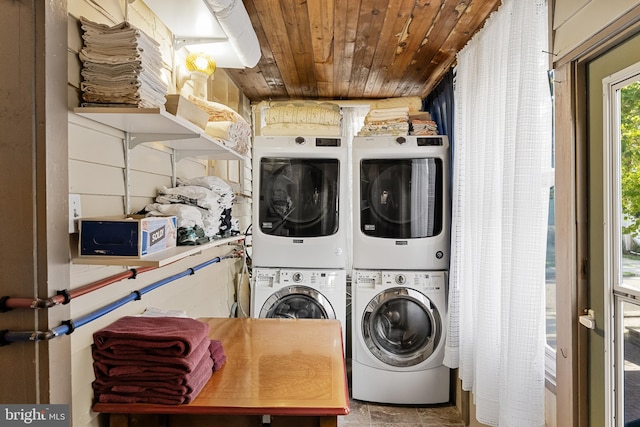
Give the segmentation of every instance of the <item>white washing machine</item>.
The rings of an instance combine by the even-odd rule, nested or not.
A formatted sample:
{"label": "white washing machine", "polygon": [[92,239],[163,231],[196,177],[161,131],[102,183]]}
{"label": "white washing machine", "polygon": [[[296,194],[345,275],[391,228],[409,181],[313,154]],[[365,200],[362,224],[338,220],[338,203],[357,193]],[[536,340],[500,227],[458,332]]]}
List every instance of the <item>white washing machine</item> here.
{"label": "white washing machine", "polygon": [[352,278],[352,397],[359,400],[393,404],[432,404],[445,403],[450,400],[450,369],[443,365],[445,335],[447,324],[446,295],[447,271],[408,271],[354,270]]}
{"label": "white washing machine", "polygon": [[348,203],[348,148],[341,137],[297,136],[261,136],[254,139],[253,158],[254,183],[253,193],[252,262],[256,267],[330,268],[343,269],[347,264],[347,239],[349,235],[348,218],[350,211]]}
{"label": "white washing machine", "polygon": [[251,306],[251,317],[258,318],[324,319],[335,319],[340,321],[343,331],[343,350],[346,339],[346,270],[273,268],[253,268]]}
{"label": "white washing machine", "polygon": [[353,145],[353,269],[426,270],[448,270],[450,247],[450,156],[447,136],[376,136],[372,137],[354,137]]}

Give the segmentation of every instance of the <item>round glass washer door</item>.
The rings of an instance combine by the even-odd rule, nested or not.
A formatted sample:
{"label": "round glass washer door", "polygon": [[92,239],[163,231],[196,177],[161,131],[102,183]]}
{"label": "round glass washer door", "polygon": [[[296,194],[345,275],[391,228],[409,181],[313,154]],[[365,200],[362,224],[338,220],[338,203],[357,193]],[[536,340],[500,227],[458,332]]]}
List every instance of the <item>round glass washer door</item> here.
{"label": "round glass washer door", "polygon": [[379,360],[392,367],[408,367],[416,365],[429,358],[437,347],[440,340],[442,327],[441,317],[437,309],[425,295],[414,289],[397,287],[385,290],[374,297],[365,308],[362,319],[362,336],[369,351]]}
{"label": "round glass washer door", "polygon": [[280,289],[274,293],[265,301],[259,314],[259,318],[324,319],[336,319],[335,312],[327,298],[315,289],[305,286],[299,285],[295,285]]}

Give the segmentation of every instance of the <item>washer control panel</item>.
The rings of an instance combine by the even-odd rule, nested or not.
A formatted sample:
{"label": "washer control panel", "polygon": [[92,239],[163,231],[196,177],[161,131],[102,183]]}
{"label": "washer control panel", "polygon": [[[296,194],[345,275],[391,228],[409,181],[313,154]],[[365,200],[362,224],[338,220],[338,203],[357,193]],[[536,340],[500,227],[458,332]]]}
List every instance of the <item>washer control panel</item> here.
{"label": "washer control panel", "polygon": [[292,284],[309,286],[318,289],[325,289],[334,288],[338,286],[337,282],[339,278],[338,274],[333,271],[302,270],[282,269],[280,272],[280,279],[279,283],[283,285],[292,285]]}
{"label": "washer control panel", "polygon": [[356,286],[362,288],[373,288],[381,286],[386,287],[408,287],[428,291],[436,291],[444,288],[446,281],[446,272],[442,271],[386,271],[364,270],[356,270],[353,279]]}
{"label": "washer control panel", "polygon": [[355,270],[354,273],[352,280],[353,280],[353,285],[360,288],[374,288],[381,285],[382,281],[382,275],[381,271],[365,270]]}
{"label": "washer control panel", "polygon": [[254,272],[255,276],[254,282],[256,287],[272,287],[279,282],[280,271],[277,269],[255,269]]}

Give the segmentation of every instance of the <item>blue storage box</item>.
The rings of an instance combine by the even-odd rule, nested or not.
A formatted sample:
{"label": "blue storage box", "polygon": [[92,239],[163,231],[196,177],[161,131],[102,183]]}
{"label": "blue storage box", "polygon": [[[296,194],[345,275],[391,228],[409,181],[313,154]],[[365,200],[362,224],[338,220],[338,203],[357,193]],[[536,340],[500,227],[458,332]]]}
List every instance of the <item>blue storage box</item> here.
{"label": "blue storage box", "polygon": [[177,239],[177,216],[157,217],[148,217],[133,215],[126,217],[83,218],[79,220],[79,254],[83,256],[88,255],[111,256],[140,257],[163,250],[175,247]]}

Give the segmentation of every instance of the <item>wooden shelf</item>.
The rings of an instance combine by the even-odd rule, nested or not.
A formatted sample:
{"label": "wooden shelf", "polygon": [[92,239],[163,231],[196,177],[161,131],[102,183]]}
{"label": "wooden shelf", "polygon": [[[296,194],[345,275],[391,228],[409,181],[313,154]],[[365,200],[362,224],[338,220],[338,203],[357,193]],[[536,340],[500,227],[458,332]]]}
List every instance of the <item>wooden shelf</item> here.
{"label": "wooden shelf", "polygon": [[78,256],[71,261],[75,264],[102,265],[141,266],[161,267],[192,255],[200,254],[202,252],[220,246],[244,240],[244,234],[230,237],[218,239],[202,245],[186,246],[178,246],[141,257],[96,256]]}
{"label": "wooden shelf", "polygon": [[187,120],[173,115],[163,109],[157,108],[77,107],[73,112],[79,115],[125,132],[128,140],[129,149],[146,142],[158,142],[173,149],[179,159],[187,157],[198,157],[205,156],[211,159],[234,160],[244,160],[243,156],[225,145],[223,140],[210,137],[203,130]]}

